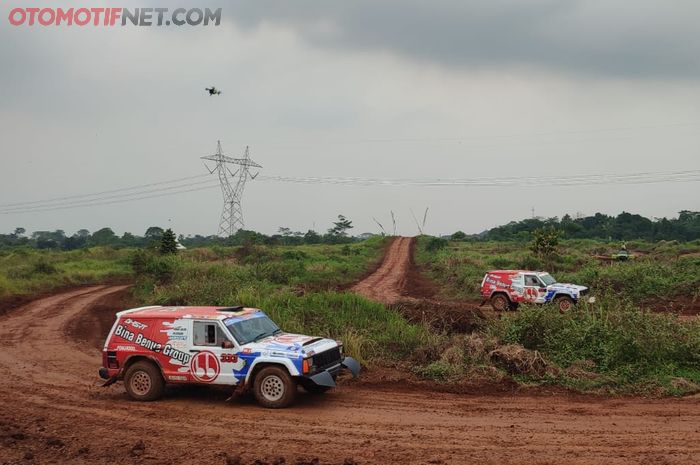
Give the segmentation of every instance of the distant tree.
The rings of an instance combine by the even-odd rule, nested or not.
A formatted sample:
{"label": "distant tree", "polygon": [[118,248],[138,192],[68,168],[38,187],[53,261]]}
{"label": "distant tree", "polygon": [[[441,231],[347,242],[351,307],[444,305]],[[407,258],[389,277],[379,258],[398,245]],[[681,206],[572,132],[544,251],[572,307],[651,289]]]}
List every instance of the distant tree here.
{"label": "distant tree", "polygon": [[49,238],[39,238],[37,239],[36,240],[36,247],[39,249],[49,249],[58,248],[60,244],[54,240]]}
{"label": "distant tree", "polygon": [[279,227],[278,229],[278,233],[283,236],[288,236],[292,235],[291,229],[286,227]]}
{"label": "distant tree", "polygon": [[113,245],[118,242],[118,238],[111,228],[105,227],[93,233],[88,242],[89,245],[100,246]]}
{"label": "distant tree", "polygon": [[90,235],[90,231],[86,229],[80,229],[74,234],[77,236],[81,238],[88,238]]}
{"label": "distant tree", "polygon": [[352,222],[348,219],[342,215],[338,215],[338,221],[333,223],[333,227],[328,230],[329,234],[335,236],[339,236],[343,237],[347,236],[347,231],[353,228]]}
{"label": "distant tree", "polygon": [[128,247],[132,247],[136,245],[137,243],[137,239],[132,233],[128,232],[124,232],[120,240],[121,244]]}
{"label": "distant tree", "polygon": [[22,227],[16,227],[14,231],[14,236],[16,237],[20,237],[24,235],[26,231],[26,229]]}
{"label": "distant tree", "polygon": [[160,239],[164,232],[164,231],[161,227],[155,226],[150,226],[146,231],[144,235],[145,238],[150,239]]}
{"label": "distant tree", "polygon": [[316,232],[312,230],[308,230],[303,236],[303,239],[304,243],[309,244],[316,244],[320,243],[322,239],[320,235]]}
{"label": "distant tree", "polygon": [[539,228],[532,233],[534,237],[530,247],[531,249],[536,255],[546,257],[551,255],[557,248],[560,232],[553,227],[548,227],[546,228]]}
{"label": "distant tree", "polygon": [[60,247],[64,250],[74,250],[82,247],[85,245],[86,239],[80,238],[75,235],[65,238]]}
{"label": "distant tree", "polygon": [[458,241],[463,241],[468,236],[462,231],[457,231],[451,235],[451,240]]}
{"label": "distant tree", "polygon": [[168,229],[164,231],[161,237],[159,250],[161,254],[173,254],[177,253],[177,243],[176,236],[172,229],[168,228]]}

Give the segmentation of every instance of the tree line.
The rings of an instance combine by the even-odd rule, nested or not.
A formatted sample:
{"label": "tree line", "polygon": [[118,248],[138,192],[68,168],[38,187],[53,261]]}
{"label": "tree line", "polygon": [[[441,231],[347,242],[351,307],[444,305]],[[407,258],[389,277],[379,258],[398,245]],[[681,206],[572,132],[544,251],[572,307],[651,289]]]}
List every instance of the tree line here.
{"label": "tree line", "polygon": [[590,216],[584,216],[573,218],[567,214],[561,218],[530,218],[519,221],[512,221],[507,224],[493,228],[476,235],[468,235],[460,231],[452,235],[452,240],[494,240],[498,241],[509,240],[532,240],[534,231],[546,229],[555,229],[562,239],[642,240],[658,241],[663,240],[691,241],[700,239],[700,212],[684,210],[679,213],[677,218],[658,218],[650,219],[637,214],[623,212],[616,216],[611,216],[600,213]]}
{"label": "tree line", "polygon": [[[142,236],[126,232],[120,236],[107,226],[92,233],[86,229],[81,229],[71,235],[67,235],[64,230],[44,231],[36,231],[28,234],[25,228],[19,227],[9,234],[0,234],[0,248],[6,248],[22,246],[44,249],[71,250],[97,246],[151,248],[160,248],[164,242],[162,237],[166,236],[167,248],[172,248],[171,234],[175,234],[169,229],[164,229],[158,226],[150,226]],[[277,234],[270,235],[248,230],[240,230],[228,237],[193,235],[186,236],[182,235],[177,236],[175,245],[179,244],[185,247],[195,247],[216,245],[227,246],[236,246],[248,244],[287,245],[315,244],[326,243],[335,244],[352,242],[366,238],[364,236],[354,237],[349,234],[349,230],[353,228],[352,221],[341,214],[326,233],[321,233],[311,230],[305,232],[293,231],[289,228],[280,227]]]}

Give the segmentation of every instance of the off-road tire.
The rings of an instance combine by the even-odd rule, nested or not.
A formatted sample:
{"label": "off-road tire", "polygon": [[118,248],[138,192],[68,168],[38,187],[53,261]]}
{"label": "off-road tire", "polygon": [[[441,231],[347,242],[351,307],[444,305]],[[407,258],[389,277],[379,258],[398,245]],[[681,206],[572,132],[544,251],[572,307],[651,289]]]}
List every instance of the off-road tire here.
{"label": "off-road tire", "polygon": [[490,303],[494,311],[499,312],[507,311],[512,309],[512,305],[510,301],[506,295],[501,293],[493,295],[490,299]]}
{"label": "off-road tire", "polygon": [[295,399],[297,390],[297,386],[295,381],[284,367],[278,366],[268,366],[259,371],[255,376],[254,385],[254,394],[259,404],[267,408],[283,408],[289,406]]}
{"label": "off-road tire", "polygon": [[309,380],[302,380],[300,383],[303,389],[307,392],[311,394],[322,394],[328,392],[333,387],[327,386],[321,386]]}
{"label": "off-road tire", "polygon": [[159,399],[163,395],[165,387],[165,382],[159,368],[154,363],[145,361],[138,361],[129,367],[126,372],[124,378],[124,385],[129,396],[133,399],[139,401],[151,401]]}
{"label": "off-road tire", "polygon": [[571,309],[575,303],[571,297],[567,296],[559,296],[554,299],[555,305],[561,313],[565,313]]}

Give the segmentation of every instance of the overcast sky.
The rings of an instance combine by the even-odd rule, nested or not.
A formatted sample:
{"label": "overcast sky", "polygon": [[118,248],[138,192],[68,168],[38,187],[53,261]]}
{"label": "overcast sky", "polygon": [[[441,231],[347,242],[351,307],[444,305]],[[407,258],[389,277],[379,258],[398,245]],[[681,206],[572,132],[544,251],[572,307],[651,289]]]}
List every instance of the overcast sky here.
{"label": "overcast sky", "polygon": [[[3,2],[0,31],[0,201],[3,205],[127,187],[207,173],[199,157],[213,152],[220,138],[226,154],[238,157],[249,144],[252,158],[263,166],[262,175],[394,178],[455,178],[576,175],[700,169],[700,1],[431,0],[279,1],[191,2],[182,6],[222,7],[222,24],[217,27],[13,27],[7,21],[10,7],[30,2]],[[416,235],[410,208],[419,216],[430,206],[426,233],[475,232],[530,215],[552,216],[630,211],[652,217],[675,216],[680,209],[700,209],[699,182],[573,187],[377,187],[291,184],[257,179],[246,185],[243,206],[247,228],[273,234],[279,226],[325,231],[340,212],[354,221],[354,233],[378,231],[372,217],[388,225],[392,209],[397,214],[399,234]],[[217,188],[152,199],[75,209],[0,215],[0,232],[11,232],[17,225],[32,230],[112,228],[142,234],[149,225],[172,226],[178,234],[216,234],[222,202]],[[112,6],[146,7],[158,2],[129,0]],[[210,98],[203,89],[213,84],[224,92]],[[59,6],[93,6],[100,2],[65,2]],[[176,2],[159,2],[173,9]]]}

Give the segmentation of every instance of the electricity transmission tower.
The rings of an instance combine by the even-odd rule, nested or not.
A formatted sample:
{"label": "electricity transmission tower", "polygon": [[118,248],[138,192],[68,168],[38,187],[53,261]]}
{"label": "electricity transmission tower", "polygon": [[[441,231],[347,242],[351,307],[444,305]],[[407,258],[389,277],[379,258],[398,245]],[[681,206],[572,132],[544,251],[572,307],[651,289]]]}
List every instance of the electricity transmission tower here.
{"label": "electricity transmission tower", "polygon": [[[251,175],[250,168],[262,168],[262,166],[251,160],[249,154],[249,149],[247,145],[243,158],[232,158],[223,154],[220,141],[217,141],[217,150],[215,154],[201,157],[201,159],[216,162],[215,168],[211,169],[205,164],[210,173],[217,172],[222,190],[224,204],[219,226],[218,235],[224,237],[230,236],[240,229],[244,229],[244,223],[241,204],[243,191],[248,178],[253,179],[259,174]],[[226,164],[238,165],[236,172],[232,172]]]}

